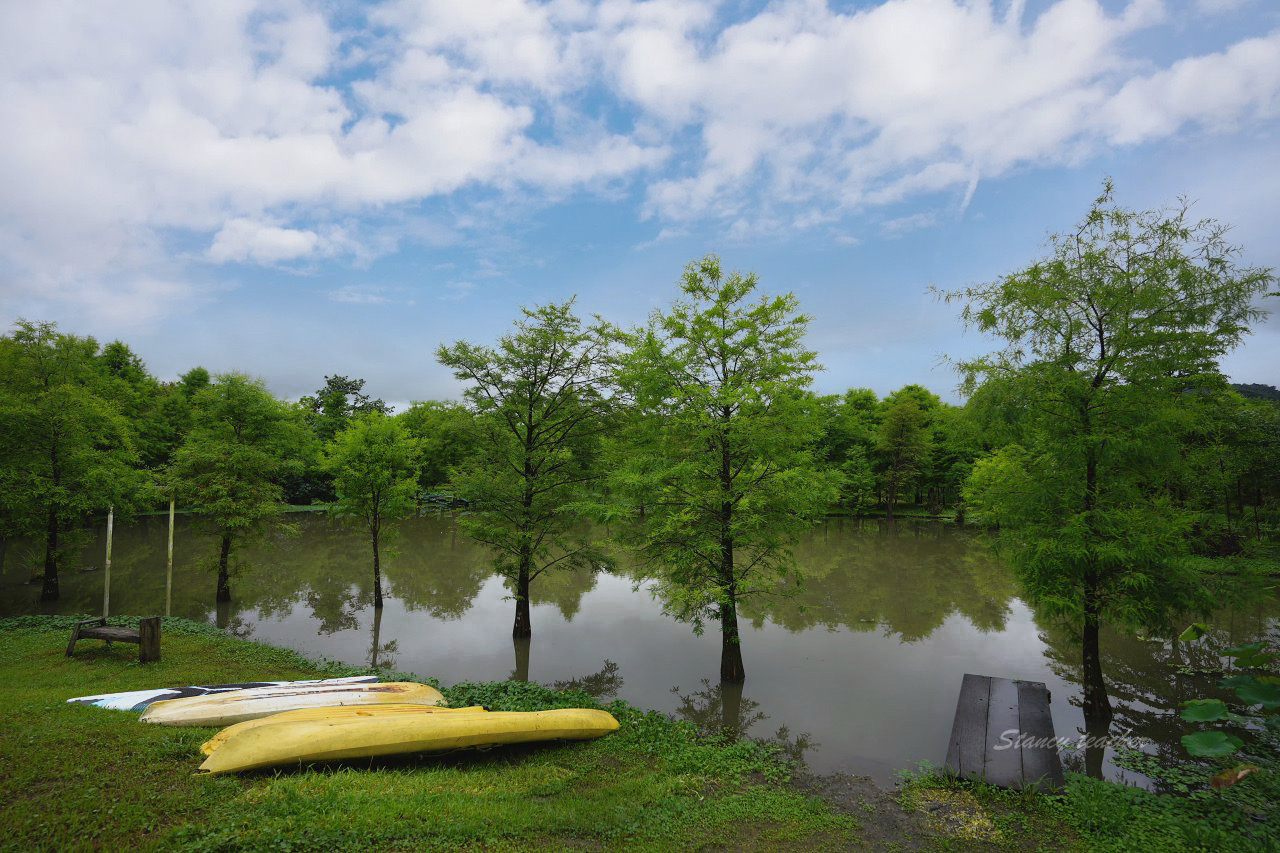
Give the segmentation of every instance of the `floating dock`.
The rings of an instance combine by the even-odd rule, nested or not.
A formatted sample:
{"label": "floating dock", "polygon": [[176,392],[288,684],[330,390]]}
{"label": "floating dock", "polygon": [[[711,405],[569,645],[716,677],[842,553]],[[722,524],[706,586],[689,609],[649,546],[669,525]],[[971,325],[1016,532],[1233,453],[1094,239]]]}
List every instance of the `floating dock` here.
{"label": "floating dock", "polygon": [[1049,705],[1049,693],[1044,683],[965,674],[958,701],[945,765],[947,772],[959,778],[984,781],[989,784],[1009,788],[1035,788],[1045,791],[1058,790],[1064,782]]}

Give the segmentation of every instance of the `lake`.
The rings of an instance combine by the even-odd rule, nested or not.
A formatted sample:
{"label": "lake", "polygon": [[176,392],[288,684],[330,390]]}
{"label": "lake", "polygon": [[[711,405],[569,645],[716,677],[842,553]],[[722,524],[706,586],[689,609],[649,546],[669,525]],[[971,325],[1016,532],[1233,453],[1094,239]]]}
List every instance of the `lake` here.
{"label": "lake", "polygon": [[[711,730],[727,725],[753,737],[776,738],[817,772],[844,771],[869,775],[884,783],[921,760],[942,763],[963,673],[968,672],[1046,682],[1057,735],[1074,737],[1085,731],[1079,682],[1079,640],[1023,603],[1013,574],[994,556],[981,532],[933,522],[828,519],[800,542],[795,553],[808,581],[799,596],[744,602],[741,638],[748,681],[740,690],[718,684],[720,641],[715,623],[703,637],[666,615],[645,581],[620,573],[547,573],[532,584],[532,640],[518,645],[510,637],[514,606],[504,585],[487,567],[487,556],[447,516],[416,518],[402,523],[383,559],[386,604],[379,618],[371,604],[372,570],[366,535],[314,512],[287,515],[286,528],[239,552],[230,606],[214,607],[217,542],[196,518],[178,518],[171,614],[216,624],[238,635],[349,663],[380,665],[451,683],[519,678],[550,684],[571,683],[682,717]],[[1106,630],[1102,639],[1104,668],[1116,713],[1112,734],[1129,729],[1153,750],[1177,750],[1184,727],[1174,716],[1181,701],[1203,695],[1214,679],[1196,669],[1215,665],[1170,638],[1137,638]],[[28,582],[42,562],[42,546],[21,540],[6,544],[0,576],[0,614],[102,612],[104,526],[98,527],[61,577],[62,599],[48,606],[38,603],[39,586]],[[167,517],[149,517],[115,528],[110,612],[139,615],[164,612]],[[1214,615],[1220,641],[1247,642],[1274,632],[1280,623],[1280,598],[1269,592],[1245,597]],[[1144,781],[1114,767],[1106,754],[1099,764],[1108,777]]]}

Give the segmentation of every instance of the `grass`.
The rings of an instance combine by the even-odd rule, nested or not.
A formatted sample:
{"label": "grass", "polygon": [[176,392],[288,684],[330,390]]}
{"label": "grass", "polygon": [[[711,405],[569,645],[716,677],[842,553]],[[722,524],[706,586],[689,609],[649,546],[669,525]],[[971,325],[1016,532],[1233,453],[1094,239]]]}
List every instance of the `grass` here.
{"label": "grass", "polygon": [[[0,621],[0,677],[6,685],[8,713],[0,729],[0,846],[12,849],[415,849],[434,848],[839,849],[861,846],[858,820],[786,785],[789,767],[764,745],[700,737],[692,726],[618,703],[607,706],[620,720],[621,730],[599,741],[465,751],[447,755],[358,762],[219,777],[196,775],[199,746],[214,729],[142,726],[133,714],[64,703],[71,696],[169,685],[351,674],[351,667],[308,661],[294,653],[225,636],[206,626],[175,619],[165,620],[162,661],[139,666],[135,647],[82,642],[72,659],[63,655],[72,618],[22,617]],[[460,685],[444,690],[452,705],[484,702],[497,710],[596,705],[586,694],[517,683]]]}
{"label": "grass", "polygon": [[[811,787],[789,782],[793,768],[768,746],[700,735],[693,725],[617,702],[606,706],[622,724],[613,735],[591,742],[521,746],[293,768],[217,777],[196,774],[199,746],[215,729],[142,726],[133,714],[65,703],[72,696],[171,685],[358,674],[362,669],[306,659],[294,652],[241,640],[184,619],[165,619],[162,661],[140,666],[134,647],[83,641],[72,659],[63,654],[74,616],[0,619],[0,678],[6,686],[7,712],[0,734],[0,849],[365,849],[942,850],[1279,850],[1276,776],[1249,777],[1226,795],[1208,789],[1204,769],[1182,769],[1170,793],[1153,793],[1072,775],[1062,795],[1041,796],[952,781],[931,770],[909,776],[896,798],[863,785]],[[442,689],[452,706],[485,704],[497,711],[599,706],[589,694],[517,682],[460,684]],[[1158,778],[1158,767],[1135,768]]]}
{"label": "grass", "polygon": [[1182,853],[1187,850],[1208,853],[1249,853],[1280,850],[1280,762],[1255,757],[1261,772],[1224,791],[1213,790],[1207,781],[1217,766],[1190,761],[1172,765],[1145,754],[1133,752],[1116,757],[1121,765],[1144,773],[1164,789],[1158,792],[1113,783],[1069,773],[1064,790],[1050,796],[1004,790],[983,784],[952,780],[930,766],[906,777],[900,799],[905,807],[928,814],[934,850],[1007,850],[1076,849],[1109,853]]}

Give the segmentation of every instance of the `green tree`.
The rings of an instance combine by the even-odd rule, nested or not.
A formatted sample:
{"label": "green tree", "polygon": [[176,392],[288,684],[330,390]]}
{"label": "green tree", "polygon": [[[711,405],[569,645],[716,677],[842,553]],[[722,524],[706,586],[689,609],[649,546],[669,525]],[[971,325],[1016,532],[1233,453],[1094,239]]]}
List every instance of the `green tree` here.
{"label": "green tree", "polygon": [[298,470],[314,451],[296,409],[276,399],[261,382],[239,373],[220,374],[214,383],[194,393],[192,400],[192,426],[177,454],[171,471],[174,484],[210,519],[220,538],[216,597],[219,602],[230,601],[229,563],[234,544],[261,531],[267,521],[282,510],[281,478]]}
{"label": "green tree", "polygon": [[390,414],[390,409],[382,399],[373,399],[363,393],[365,380],[336,375],[325,377],[325,385],[316,391],[314,396],[304,396],[298,402],[306,413],[307,421],[321,442],[328,443],[356,417],[362,414],[375,411],[384,414]]}
{"label": "green tree", "polygon": [[1192,221],[1186,201],[1174,208],[1139,213],[1116,205],[1110,180],[1076,231],[1050,237],[1048,257],[999,280],[942,295],[963,304],[964,323],[1008,342],[1002,351],[958,364],[968,391],[993,382],[999,391],[992,399],[1017,402],[1023,452],[1003,455],[997,465],[1008,468],[1022,462],[1015,479],[1026,488],[978,491],[972,479],[971,500],[1000,515],[1015,565],[1030,596],[1049,612],[1081,626],[1085,716],[1110,718],[1110,705],[1102,677],[1099,638],[1100,621],[1146,626],[1166,624],[1172,612],[1200,602],[1198,577],[1185,563],[1187,519],[1162,493],[1167,474],[1178,462],[1179,409],[1187,392],[1223,386],[1217,360],[1237,343],[1262,313],[1252,304],[1273,279],[1270,270],[1240,267],[1237,249],[1225,243],[1226,227],[1212,221]]}
{"label": "green tree", "polygon": [[523,310],[514,332],[500,337],[496,349],[460,342],[437,349],[437,358],[469,386],[464,394],[475,415],[475,424],[484,452],[473,456],[452,473],[455,494],[469,501],[469,512],[459,520],[468,534],[496,552],[495,568],[513,588],[516,606],[513,637],[531,637],[529,585],[549,569],[600,564],[602,557],[579,523],[585,516],[585,501],[600,474],[595,464],[601,435],[608,427],[610,402],[603,393],[611,365],[610,344],[602,324],[585,328],[572,311],[572,301]]}
{"label": "green tree", "polygon": [[738,626],[738,607],[741,597],[779,590],[780,582],[800,579],[788,548],[837,495],[836,477],[818,466],[811,450],[821,436],[822,418],[804,392],[818,366],[815,354],[802,346],[808,318],[798,312],[794,294],[746,302],[758,285],[757,275],[723,274],[718,257],[710,255],[686,266],[681,287],[688,301],[677,300],[666,313],[655,312],[647,329],[633,333],[619,373],[620,384],[642,414],[636,421],[637,445],[629,463],[613,477],[615,489],[646,508],[633,544],[658,570],[668,602],[700,630],[704,616],[719,619],[722,638],[721,679],[731,683],[745,680]]}
{"label": "green tree", "polygon": [[820,456],[827,466],[841,472],[839,502],[856,516],[874,503],[875,477],[871,461],[879,428],[878,398],[871,389],[850,389],[840,396],[833,395],[817,398],[825,423],[818,450]]}
{"label": "green tree", "polygon": [[112,401],[103,396],[104,382],[96,362],[98,346],[93,339],[59,333],[54,323],[35,323],[19,319],[12,334],[0,339],[0,458],[0,509],[7,532],[43,532],[45,543],[42,601],[59,599],[58,568],[67,548],[65,534],[79,524],[87,513],[128,505],[144,490],[144,480],[136,469],[138,462],[129,425]]}
{"label": "green tree", "polygon": [[420,444],[422,451],[422,465],[419,482],[423,491],[448,487],[451,469],[460,466],[479,449],[478,433],[473,424],[474,416],[464,405],[448,402],[427,401],[413,403],[408,410],[395,417]]}
{"label": "green tree", "polygon": [[886,398],[876,442],[876,452],[880,461],[883,502],[889,518],[893,518],[894,510],[902,495],[912,486],[923,471],[929,455],[928,416],[913,395],[902,395],[895,399]]}
{"label": "green tree", "polygon": [[368,530],[372,547],[375,608],[383,607],[380,559],[380,537],[385,522],[406,516],[414,510],[420,448],[399,422],[375,410],[355,419],[347,428],[337,434],[326,453],[325,466],[334,478],[337,500],[332,510],[336,514],[357,517]]}

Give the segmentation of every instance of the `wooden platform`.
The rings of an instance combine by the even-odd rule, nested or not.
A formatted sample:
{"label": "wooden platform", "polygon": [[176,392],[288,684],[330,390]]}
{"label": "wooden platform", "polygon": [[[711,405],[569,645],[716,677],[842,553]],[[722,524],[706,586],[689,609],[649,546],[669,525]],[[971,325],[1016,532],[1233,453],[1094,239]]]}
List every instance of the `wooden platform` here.
{"label": "wooden platform", "polygon": [[159,616],[142,618],[137,629],[107,625],[105,618],[92,619],[79,622],[74,626],[66,652],[66,656],[72,656],[77,642],[83,639],[99,639],[108,642],[123,642],[139,645],[139,660],[143,663],[160,660],[160,631],[161,621]]}
{"label": "wooden platform", "polygon": [[[946,760],[946,771],[959,778],[979,780],[1001,787],[1055,790],[1063,785],[1063,773],[1056,746],[1047,688],[1044,683],[964,674]],[[1038,744],[1024,743],[1033,738]]]}

